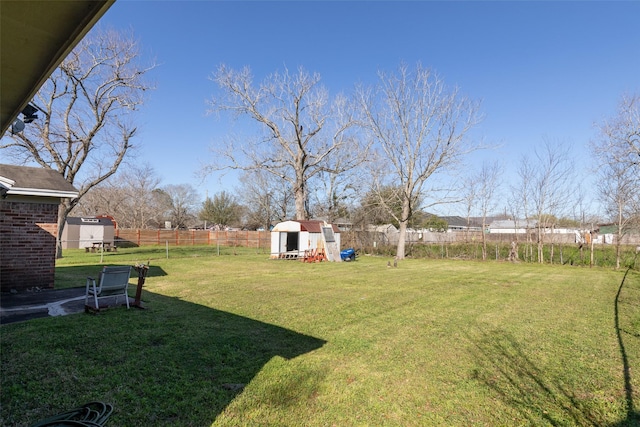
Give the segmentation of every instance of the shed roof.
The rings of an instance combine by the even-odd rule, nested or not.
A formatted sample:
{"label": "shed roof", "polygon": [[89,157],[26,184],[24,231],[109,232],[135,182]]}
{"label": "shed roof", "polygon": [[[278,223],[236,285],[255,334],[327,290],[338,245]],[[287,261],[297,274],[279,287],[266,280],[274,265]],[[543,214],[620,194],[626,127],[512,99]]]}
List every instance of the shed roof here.
{"label": "shed roof", "polygon": [[100,217],[101,218],[95,217],[67,217],[67,224],[74,225],[90,225],[111,226],[115,226],[110,218]]}
{"label": "shed roof", "polygon": [[336,225],[332,224],[325,223],[324,221],[314,220],[294,220],[301,224],[301,230],[316,233],[320,233],[322,232],[321,228],[324,226],[331,226],[335,234],[341,232]]}
{"label": "shed roof", "polygon": [[76,198],[78,195],[78,191],[72,184],[68,183],[60,173],[54,170],[43,168],[0,164],[0,185],[6,188],[9,195],[16,195],[39,196],[65,198]]}
{"label": "shed roof", "polygon": [[317,220],[292,220],[288,221],[285,221],[278,224],[271,231],[306,231],[312,233],[320,233],[322,232],[321,228],[324,226],[331,226],[335,234],[340,232],[339,228],[334,224],[328,224],[323,221]]}

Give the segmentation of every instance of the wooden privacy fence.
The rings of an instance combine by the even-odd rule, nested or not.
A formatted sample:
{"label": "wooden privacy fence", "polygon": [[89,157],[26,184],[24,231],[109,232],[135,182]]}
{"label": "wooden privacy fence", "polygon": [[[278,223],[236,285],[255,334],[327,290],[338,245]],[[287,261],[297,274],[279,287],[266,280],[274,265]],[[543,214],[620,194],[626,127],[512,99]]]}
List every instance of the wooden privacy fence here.
{"label": "wooden privacy fence", "polygon": [[271,239],[270,231],[250,231],[246,230],[238,231],[206,230],[151,230],[129,229],[116,229],[115,234],[118,246],[127,246],[164,245],[166,244],[178,246],[201,245],[215,245],[235,247],[247,247],[263,249],[270,249]]}

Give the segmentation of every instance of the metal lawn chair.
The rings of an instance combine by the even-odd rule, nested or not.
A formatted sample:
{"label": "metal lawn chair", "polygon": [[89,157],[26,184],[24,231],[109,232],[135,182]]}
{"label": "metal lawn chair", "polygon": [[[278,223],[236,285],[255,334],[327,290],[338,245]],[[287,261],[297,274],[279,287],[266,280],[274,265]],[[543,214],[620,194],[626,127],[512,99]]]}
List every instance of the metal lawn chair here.
{"label": "metal lawn chair", "polygon": [[96,278],[88,277],[86,283],[85,307],[89,307],[88,303],[91,296],[95,306],[95,310],[99,310],[98,299],[108,297],[116,296],[116,303],[119,296],[124,296],[127,308],[129,307],[128,287],[132,266],[104,266],[101,272],[98,281],[98,286],[96,286]]}

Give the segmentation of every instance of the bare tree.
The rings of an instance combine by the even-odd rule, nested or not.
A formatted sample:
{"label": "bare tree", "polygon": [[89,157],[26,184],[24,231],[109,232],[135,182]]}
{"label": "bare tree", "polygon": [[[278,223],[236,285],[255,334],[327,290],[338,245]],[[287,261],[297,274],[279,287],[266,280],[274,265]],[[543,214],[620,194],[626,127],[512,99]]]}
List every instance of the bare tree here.
{"label": "bare tree", "polygon": [[479,121],[479,104],[460,94],[457,88],[449,89],[435,73],[419,65],[413,70],[402,64],[395,73],[379,72],[379,84],[371,90],[360,89],[358,98],[363,111],[366,128],[381,151],[388,170],[375,178],[379,183],[388,180],[401,189],[402,210],[399,219],[399,241],[397,251],[397,259],[404,258],[407,225],[416,207],[413,203],[428,194],[432,197],[438,197],[426,185],[435,174],[453,169],[466,154],[481,147],[466,136]]}
{"label": "bare tree", "polygon": [[620,163],[613,163],[599,169],[598,192],[605,205],[605,211],[609,217],[613,220],[616,225],[615,241],[616,253],[616,269],[620,268],[621,248],[622,241],[624,236],[629,233],[631,224],[637,223],[640,204],[640,180],[637,174],[632,170]]}
{"label": "bare tree", "polygon": [[160,187],[161,180],[150,165],[146,164],[139,166],[133,165],[123,173],[119,175],[117,181],[124,195],[124,199],[118,208],[117,213],[117,217],[121,219],[123,227],[137,229],[154,228],[158,228],[161,223],[161,210],[156,190]]}
{"label": "bare tree", "polygon": [[475,181],[477,184],[477,206],[482,218],[482,252],[483,260],[487,260],[487,245],[486,238],[487,218],[490,212],[494,211],[497,207],[497,202],[496,197],[499,191],[499,184],[502,171],[502,167],[497,160],[492,162],[484,162],[481,168],[475,177]]}
{"label": "bare tree", "polygon": [[138,42],[130,35],[111,31],[97,31],[85,38],[62,63],[38,92],[33,103],[44,117],[31,123],[23,132],[11,136],[10,141],[2,144],[0,148],[6,149],[15,160],[27,163],[35,162],[41,166],[58,171],[67,181],[79,189],[79,198],[63,200],[59,210],[57,256],[61,258],[62,250],[60,241],[67,216],[88,191],[115,174],[118,168],[132,146],[132,140],[137,131],[131,113],[144,103],[143,93],[151,88],[144,80],[145,74],[154,67],[141,65]]}
{"label": "bare tree", "polygon": [[179,229],[188,227],[194,225],[197,218],[197,212],[201,204],[199,195],[194,187],[189,184],[180,184],[176,185],[167,185],[157,191],[159,198],[163,199],[164,213],[165,217],[171,221],[172,228]]}
{"label": "bare tree", "polygon": [[123,192],[121,188],[108,181],[90,189],[84,196],[74,207],[69,214],[69,216],[85,216],[108,215],[113,216],[121,227],[122,223],[118,220],[117,215],[121,205],[125,200]]}
{"label": "bare tree", "polygon": [[465,240],[468,244],[471,225],[471,221],[477,201],[478,194],[478,183],[475,175],[467,175],[464,179],[462,187],[461,198],[464,206],[467,225],[467,229],[465,232]]}
{"label": "bare tree", "polygon": [[640,175],[640,94],[622,96],[616,116],[603,121],[598,127],[600,132],[600,136],[599,141],[591,145],[594,153],[598,158],[604,157],[612,162],[620,163],[634,170]]}
{"label": "bare tree", "polygon": [[[318,186],[317,184],[318,191],[315,192],[316,206],[316,214],[327,218],[328,222],[332,223],[339,218],[345,218],[349,216],[350,212],[353,208],[352,201],[357,199],[357,195],[361,189],[361,181],[359,178],[363,171],[358,168],[351,168],[350,170],[341,173],[327,172],[322,172],[317,175]],[[333,170],[341,170],[340,164],[345,158],[336,159],[338,163]]]}
{"label": "bare tree", "polygon": [[240,185],[236,190],[240,201],[246,206],[244,222],[246,226],[253,228],[263,228],[268,231],[275,222],[280,222],[291,218],[295,208],[293,198],[293,193],[288,182],[272,174],[259,170],[244,172],[240,179]]}
{"label": "bare tree", "polygon": [[540,146],[534,148],[533,158],[523,157],[522,164],[531,162],[527,171],[529,175],[522,178],[528,180],[530,193],[528,198],[531,202],[536,223],[538,256],[538,263],[544,263],[544,250],[545,237],[550,230],[552,239],[556,220],[563,212],[569,209],[569,202],[572,191],[572,187],[575,183],[574,165],[571,156],[571,147],[561,142],[545,140]]}
{"label": "bare tree", "polygon": [[214,163],[205,167],[205,171],[228,169],[259,170],[272,174],[289,183],[294,193],[296,218],[305,219],[309,216],[308,209],[309,184],[311,179],[320,172],[340,173],[352,166],[351,161],[340,165],[340,169],[333,169],[338,164],[329,162],[331,157],[360,152],[358,140],[354,131],[354,109],[350,107],[345,97],[338,96],[331,100],[327,91],[320,84],[320,74],[310,74],[301,68],[294,75],[285,69],[284,73],[274,73],[256,87],[249,68],[236,71],[221,65],[212,78],[224,92],[210,102],[212,112],[230,112],[236,115],[250,118],[262,130],[262,139],[248,145],[244,139],[235,139],[223,150],[217,153],[225,163]]}
{"label": "bare tree", "polygon": [[598,168],[599,175],[598,186],[599,195],[605,203],[605,210],[609,216],[616,224],[616,268],[620,268],[621,246],[623,236],[629,232],[629,226],[640,219],[640,96],[623,96],[619,105],[617,115],[605,121],[599,125],[600,134],[598,139],[591,144]]}
{"label": "bare tree", "polygon": [[531,195],[532,191],[532,183],[531,178],[534,174],[534,169],[531,162],[527,156],[521,156],[517,172],[517,180],[510,186],[511,192],[511,196],[508,203],[512,214],[516,231],[515,237],[516,241],[515,250],[518,251],[518,235],[517,231],[520,226],[524,225],[526,232],[526,241],[524,259],[531,261],[533,257],[532,236],[530,231],[534,223],[533,218]]}
{"label": "bare tree", "polygon": [[159,215],[161,211],[155,191],[160,186],[160,180],[155,171],[149,164],[144,165],[132,165],[124,171],[120,171],[110,179],[91,189],[73,209],[70,215],[89,215],[106,214],[115,218],[119,227],[139,229],[158,227],[160,219]]}

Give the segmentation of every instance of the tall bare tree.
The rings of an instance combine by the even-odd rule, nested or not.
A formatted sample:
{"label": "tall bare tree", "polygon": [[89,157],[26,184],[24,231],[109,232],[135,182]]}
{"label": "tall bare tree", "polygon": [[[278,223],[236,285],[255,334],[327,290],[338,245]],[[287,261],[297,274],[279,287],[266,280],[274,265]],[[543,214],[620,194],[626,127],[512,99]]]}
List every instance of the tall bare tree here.
{"label": "tall bare tree", "polygon": [[185,228],[196,225],[198,211],[201,205],[200,197],[195,188],[189,184],[171,184],[157,190],[158,198],[164,200],[163,207],[164,217],[171,221],[171,226],[176,229]]}
{"label": "tall bare tree", "polygon": [[640,175],[640,94],[622,96],[618,106],[618,110],[616,115],[604,121],[598,125],[600,136],[597,142],[591,145],[594,153],[598,158],[610,159],[613,162],[620,163],[634,170]]}
{"label": "tall bare tree", "polygon": [[240,184],[236,190],[240,201],[245,207],[245,216],[244,220],[245,226],[252,228],[263,228],[268,231],[273,224],[292,218],[294,211],[294,206],[293,195],[290,184],[285,180],[272,174],[259,170],[245,171],[239,179]]}
{"label": "tall bare tree", "polygon": [[640,222],[640,96],[623,96],[619,104],[617,115],[604,121],[599,126],[600,136],[591,145],[599,172],[598,189],[601,199],[605,201],[605,210],[610,218],[616,223],[616,268],[620,268],[621,246],[623,236],[628,233],[631,224]]}
{"label": "tall bare tree", "polygon": [[291,185],[295,200],[296,219],[306,219],[308,215],[309,182],[319,172],[341,173],[352,165],[351,161],[339,165],[328,161],[334,156],[342,156],[360,152],[358,139],[354,131],[354,110],[343,95],[330,99],[327,90],[320,85],[320,74],[310,74],[302,68],[292,74],[287,69],[282,73],[274,73],[256,86],[249,68],[237,71],[222,65],[211,79],[221,87],[222,93],[210,102],[212,112],[228,112],[251,119],[263,134],[256,143],[248,143],[243,139],[234,139],[223,150],[217,150],[221,162],[215,162],[205,167],[205,171],[220,170],[229,168],[243,170],[261,170],[281,178]]}
{"label": "tall bare tree", "polygon": [[467,226],[465,233],[465,240],[468,244],[471,231],[472,216],[474,216],[478,195],[478,183],[475,175],[467,174],[463,180],[461,191],[461,201],[464,207]]}
{"label": "tall bare tree", "polygon": [[121,219],[123,227],[135,229],[158,228],[161,224],[161,210],[156,190],[160,187],[161,180],[153,168],[147,164],[142,165],[133,165],[127,169],[124,173],[119,174],[117,182],[122,190],[124,197],[124,201],[117,207],[117,217]]}
{"label": "tall bare tree", "polygon": [[529,181],[528,188],[530,192],[528,196],[533,210],[532,215],[536,221],[538,258],[539,263],[544,263],[544,243],[549,230],[553,239],[553,230],[556,225],[556,219],[570,210],[569,201],[574,189],[578,187],[575,178],[575,169],[571,154],[571,146],[560,141],[553,141],[545,139],[541,145],[534,148],[532,157],[523,156],[522,165],[529,163],[527,171],[528,175],[522,178]]}
{"label": "tall bare tree", "polygon": [[601,199],[605,204],[604,208],[607,215],[616,225],[615,241],[616,253],[616,268],[620,268],[621,248],[623,237],[629,233],[632,225],[638,225],[638,219],[640,204],[640,178],[635,171],[625,166],[621,163],[611,163],[600,168],[597,188]]}
{"label": "tall bare tree", "polygon": [[[359,191],[362,190],[361,181],[359,178],[362,174],[362,170],[357,167],[341,173],[327,172],[319,173],[316,180],[318,189],[314,194],[316,202],[314,211],[316,214],[327,218],[328,222],[332,223],[340,218],[345,218],[350,215],[350,211],[354,208],[353,201],[357,200]],[[339,157],[337,167],[333,170],[341,170],[340,163],[346,159]]]}
{"label": "tall bare tree", "polygon": [[468,132],[480,121],[479,104],[462,95],[457,88],[448,88],[435,73],[418,65],[412,70],[404,64],[394,73],[379,72],[379,84],[372,89],[362,89],[358,91],[366,128],[379,148],[387,167],[385,172],[375,178],[377,182],[386,181],[401,188],[402,211],[399,218],[399,241],[397,249],[397,258],[404,258],[407,225],[417,207],[414,203],[428,195],[435,198],[434,188],[427,188],[427,184],[437,174],[455,168],[466,154],[479,148],[479,144],[468,137]]}
{"label": "tall bare tree", "polygon": [[[523,225],[526,231],[526,242],[524,258],[530,261],[533,256],[532,235],[530,231],[534,224],[533,219],[531,195],[532,191],[532,185],[531,178],[534,174],[534,169],[531,162],[527,156],[521,156],[517,170],[517,178],[510,185],[510,196],[508,200],[509,211],[513,217],[514,225],[516,230]],[[519,236],[517,231],[515,234],[515,251],[518,252]]]}
{"label": "tall bare tree", "polygon": [[89,215],[106,214],[115,218],[119,227],[136,229],[157,228],[161,223],[161,209],[156,191],[159,187],[161,181],[152,167],[148,164],[138,165],[134,164],[125,169],[120,171],[110,179],[91,189],[73,209],[70,215]]}
{"label": "tall bare tree", "polygon": [[483,163],[475,178],[477,185],[477,207],[481,217],[482,233],[482,252],[483,260],[487,260],[487,243],[486,238],[487,216],[497,208],[497,196],[499,193],[499,188],[500,178],[502,174],[502,167],[498,161],[493,161]]}
{"label": "tall bare tree", "polygon": [[65,222],[69,213],[88,191],[115,174],[118,168],[132,146],[132,141],[137,131],[131,113],[143,104],[145,92],[152,88],[144,81],[145,74],[154,67],[142,65],[138,43],[131,35],[110,30],[97,30],[81,41],[40,89],[32,103],[39,109],[43,116],[26,127],[23,132],[10,136],[10,140],[1,144],[16,161],[36,164],[57,171],[80,191],[77,199],[63,201],[59,210],[57,257],[62,255],[61,238]]}

